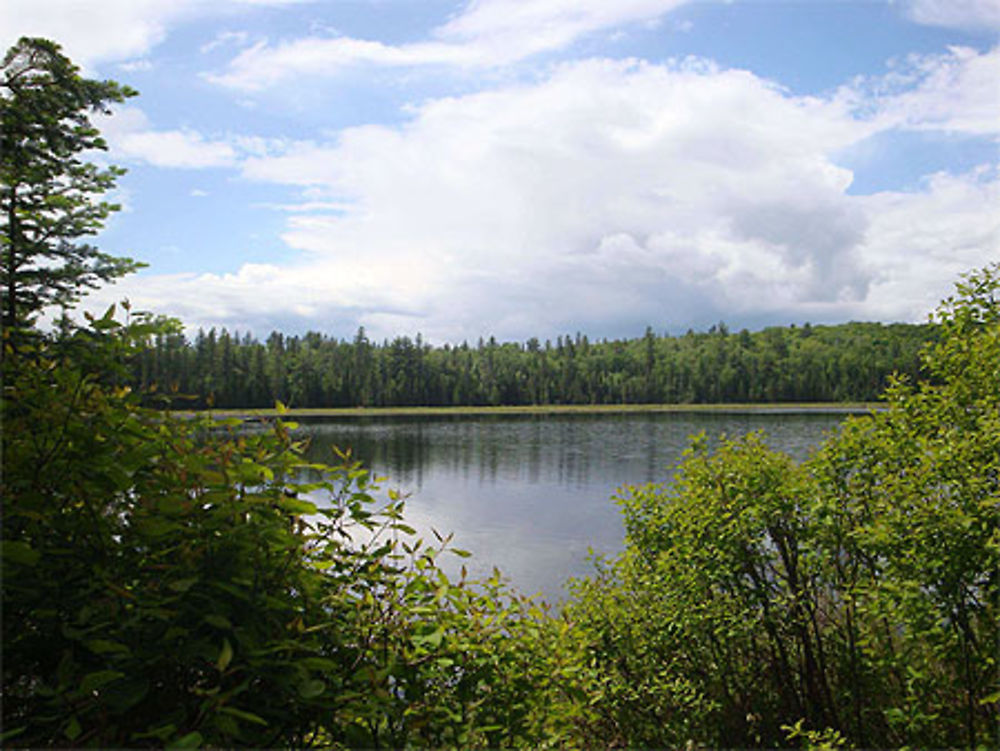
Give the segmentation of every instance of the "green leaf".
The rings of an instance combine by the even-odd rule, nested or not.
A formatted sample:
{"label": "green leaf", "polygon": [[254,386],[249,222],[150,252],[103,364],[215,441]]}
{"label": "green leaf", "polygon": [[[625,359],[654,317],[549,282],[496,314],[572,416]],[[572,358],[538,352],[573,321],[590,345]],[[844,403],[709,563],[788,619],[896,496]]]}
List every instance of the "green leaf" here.
{"label": "green leaf", "polygon": [[185,628],[177,626],[172,626],[167,629],[162,640],[165,642],[170,642],[183,637],[189,633],[189,630]]}
{"label": "green leaf", "polygon": [[268,725],[267,721],[255,714],[229,706],[224,706],[220,708],[220,712],[226,714],[263,726],[267,726]]}
{"label": "green leaf", "polygon": [[185,735],[173,742],[167,745],[167,749],[195,749],[199,748],[203,740],[202,733],[195,731]]}
{"label": "green leaf", "polygon": [[124,676],[124,673],[114,670],[102,670],[90,673],[84,676],[80,685],[80,690],[85,693],[90,693]]}
{"label": "green leaf", "polygon": [[128,647],[120,643],[104,639],[97,639],[86,642],[87,648],[97,654],[118,653],[129,653],[130,651]]}
{"label": "green leaf", "polygon": [[149,693],[150,687],[149,681],[144,678],[127,678],[116,681],[109,685],[101,692],[103,701],[115,711],[122,712],[137,705],[145,699]]}
{"label": "green leaf", "polygon": [[157,738],[163,742],[177,730],[176,725],[172,723],[165,724],[167,725],[160,726],[148,731],[140,733],[134,733],[129,737],[134,740],[149,738]]}
{"label": "green leaf", "polygon": [[173,582],[168,585],[171,590],[180,593],[186,592],[188,590],[198,581],[198,577],[191,577],[178,580]]}
{"label": "green leaf", "polygon": [[326,685],[322,680],[314,679],[303,682],[299,687],[299,693],[302,698],[307,699],[315,698],[319,696],[325,691]]}
{"label": "green leaf", "polygon": [[444,629],[440,627],[429,633],[424,635],[416,635],[412,637],[412,642],[416,645],[424,645],[433,649],[439,648],[444,636]]}
{"label": "green leaf", "polygon": [[208,624],[221,629],[231,630],[233,627],[229,619],[223,616],[215,614],[210,614],[205,616],[203,620]]}
{"label": "green leaf", "polygon": [[230,663],[233,657],[233,649],[228,639],[224,637],[217,663],[217,667],[220,672],[225,670]]}
{"label": "green leaf", "polygon": [[280,508],[288,512],[296,515],[309,514],[314,514],[318,513],[318,507],[312,502],[296,498],[284,497],[278,504]]}
{"label": "green leaf", "polygon": [[40,553],[32,549],[30,545],[22,541],[4,541],[2,544],[2,556],[5,561],[28,566],[34,566],[40,558]]}
{"label": "green leaf", "polygon": [[241,735],[239,726],[236,720],[231,716],[224,714],[216,714],[212,719],[215,728],[226,736],[231,737],[238,737]]}
{"label": "green leaf", "polygon": [[19,726],[21,727],[13,728],[0,732],[0,741],[5,741],[15,737],[19,735],[24,732],[27,728],[27,726]]}
{"label": "green leaf", "polygon": [[190,505],[190,501],[182,498],[171,496],[160,498],[157,502],[157,507],[160,513],[171,515],[183,513]]}
{"label": "green leaf", "polygon": [[298,661],[298,665],[309,670],[324,671],[337,671],[343,668],[337,661],[328,658],[318,657],[307,657]]}
{"label": "green leaf", "polygon": [[71,741],[73,741],[82,733],[82,728],[78,719],[74,714],[71,718],[64,732],[65,736]]}

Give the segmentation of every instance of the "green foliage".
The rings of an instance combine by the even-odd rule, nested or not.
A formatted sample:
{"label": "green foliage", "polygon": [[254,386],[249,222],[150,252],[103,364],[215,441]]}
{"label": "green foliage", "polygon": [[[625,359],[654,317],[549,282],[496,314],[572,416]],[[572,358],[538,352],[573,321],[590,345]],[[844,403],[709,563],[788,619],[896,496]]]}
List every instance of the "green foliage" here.
{"label": "green foliage", "polygon": [[251,431],[236,421],[184,420],[140,407],[128,389],[115,387],[113,371],[161,326],[141,313],[128,325],[117,324],[111,311],[85,331],[7,359],[4,366],[3,587],[3,723],[6,745],[120,747],[153,746],[483,746],[544,745],[562,738],[583,709],[582,698],[568,689],[581,659],[566,626],[498,582],[449,581],[436,561],[451,551],[444,539],[432,547],[414,539],[393,496],[379,509],[369,473],[345,456],[335,465],[304,465],[290,424],[279,422]]}
{"label": "green foliage", "polygon": [[44,39],[23,37],[3,58],[0,79],[0,285],[3,328],[9,338],[26,329],[39,311],[50,305],[70,306],[86,290],[130,272],[141,266],[130,259],[112,257],[78,239],[99,232],[105,219],[119,206],[95,199],[110,190],[124,170],[114,167],[103,169],[80,158],[87,151],[107,149],[105,143],[88,118],[91,112],[109,113],[109,106],[137,93],[112,81],[96,81],[80,77],[78,68],[61,53],[59,45]]}
{"label": "green foliage", "polygon": [[849,421],[801,466],[765,447],[758,436],[726,442],[712,455],[696,442],[673,485],[629,488],[620,497],[627,528],[627,550],[616,561],[602,562],[598,576],[576,583],[577,600],[568,607],[601,678],[601,697],[590,731],[605,743],[652,746],[692,743],[720,746],[772,746],[798,742],[810,747],[995,746],[998,742],[998,659],[1000,575],[1000,267],[995,265],[967,277],[939,312],[941,338],[925,350],[925,367],[934,380],[914,386],[898,378],[887,391],[888,410]]}
{"label": "green foliage", "polygon": [[642,339],[590,342],[586,336],[559,337],[555,344],[531,339],[524,344],[480,341],[478,345],[430,347],[420,338],[398,337],[380,344],[369,342],[362,328],[351,342],[312,332],[302,337],[272,333],[265,344],[225,329],[200,331],[190,344],[181,334],[161,337],[134,363],[133,385],[190,395],[179,407],[269,407],[277,398],[299,407],[532,405],[543,404],[703,403],[876,400],[894,371],[914,377],[921,374],[919,351],[936,336],[936,327],[928,325],[850,323],[841,325],[776,328],[730,335],[723,325],[706,333],[675,337],[654,335],[650,328]]}
{"label": "green foliage", "polygon": [[783,718],[800,716],[812,693],[822,691],[808,604],[810,573],[800,550],[803,523],[797,479],[791,460],[766,448],[758,435],[725,444],[710,455],[700,443],[689,452],[674,486],[632,487],[619,498],[626,519],[627,551],[597,579],[576,583],[577,599],[569,611],[589,637],[597,664],[609,667],[601,720],[615,742],[643,746],[681,745],[691,739],[713,746],[779,745],[785,736],[780,727]]}

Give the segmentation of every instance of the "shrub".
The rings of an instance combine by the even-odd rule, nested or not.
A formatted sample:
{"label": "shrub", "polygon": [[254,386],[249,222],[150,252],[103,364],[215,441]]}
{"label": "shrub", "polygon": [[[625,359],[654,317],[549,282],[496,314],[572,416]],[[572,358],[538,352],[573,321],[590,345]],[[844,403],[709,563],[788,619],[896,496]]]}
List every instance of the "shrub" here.
{"label": "shrub", "polygon": [[[403,504],[393,493],[379,508],[377,487],[364,469],[343,455],[335,465],[305,465],[291,424],[278,420],[260,430],[246,430],[239,421],[180,417],[139,407],[133,394],[114,386],[115,369],[157,326],[145,316],[124,327],[109,313],[90,329],[7,358],[4,364],[3,717],[4,745],[128,747],[145,746],[482,746],[541,745],[562,737],[583,703],[565,689],[577,659],[565,626],[494,579],[486,582],[449,581],[436,560],[451,551],[445,538],[432,546],[415,539],[403,520]],[[320,480],[302,482],[304,468]]]}
{"label": "shrub", "polygon": [[934,381],[914,385],[898,378],[886,393],[886,410],[848,421],[801,466],[765,446],[758,435],[726,442],[712,455],[697,441],[671,484],[626,488],[620,496],[627,532],[626,551],[592,578],[575,583],[576,601],[568,608],[602,678],[601,699],[590,731],[607,743],[648,746],[694,743],[722,746],[780,745],[803,741],[876,747],[998,744],[997,658],[1000,575],[1000,265],[967,276],[938,312],[942,337],[925,351],[925,366]]}

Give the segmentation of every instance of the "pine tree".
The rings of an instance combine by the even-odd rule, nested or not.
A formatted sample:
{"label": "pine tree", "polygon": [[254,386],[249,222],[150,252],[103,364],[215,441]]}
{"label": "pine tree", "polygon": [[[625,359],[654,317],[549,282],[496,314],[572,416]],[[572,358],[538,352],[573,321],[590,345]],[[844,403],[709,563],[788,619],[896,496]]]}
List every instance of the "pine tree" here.
{"label": "pine tree", "polygon": [[131,259],[110,256],[79,239],[99,232],[106,218],[121,207],[99,199],[125,170],[112,166],[106,168],[81,160],[81,153],[108,148],[88,116],[93,113],[108,113],[110,105],[137,94],[134,90],[112,81],[99,81],[81,78],[78,67],[60,52],[59,45],[44,39],[23,37],[4,57],[0,77],[0,284],[2,291],[2,322],[8,338],[30,327],[41,310],[50,305],[71,306],[85,291],[142,267]]}

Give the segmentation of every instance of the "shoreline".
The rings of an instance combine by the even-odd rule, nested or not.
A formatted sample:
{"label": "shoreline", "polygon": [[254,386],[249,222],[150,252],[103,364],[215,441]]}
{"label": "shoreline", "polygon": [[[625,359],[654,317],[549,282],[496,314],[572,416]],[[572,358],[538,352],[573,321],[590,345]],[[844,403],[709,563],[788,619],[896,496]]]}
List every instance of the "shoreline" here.
{"label": "shoreline", "polygon": [[648,404],[602,405],[541,405],[441,407],[433,406],[326,408],[236,408],[193,410],[175,410],[176,414],[189,416],[204,415],[217,418],[269,418],[280,417],[288,419],[313,418],[370,418],[416,416],[432,417],[565,415],[667,413],[839,414],[865,414],[886,408],[883,402],[789,402],[783,403]]}

